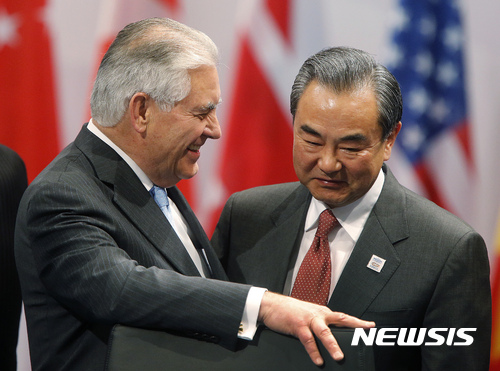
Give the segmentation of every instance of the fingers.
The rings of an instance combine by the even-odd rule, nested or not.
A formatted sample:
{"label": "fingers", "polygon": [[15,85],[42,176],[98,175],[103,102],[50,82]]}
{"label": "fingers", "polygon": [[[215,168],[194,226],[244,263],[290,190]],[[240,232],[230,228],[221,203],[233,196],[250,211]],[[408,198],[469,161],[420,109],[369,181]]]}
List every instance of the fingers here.
{"label": "fingers", "polygon": [[306,351],[315,365],[319,366],[323,365],[324,362],[317,346],[316,341],[312,333],[308,327],[303,327],[297,334],[298,338],[304,347]]}
{"label": "fingers", "polygon": [[316,319],[311,322],[311,329],[318,339],[323,345],[330,355],[334,360],[339,361],[343,359],[344,355],[341,349],[327,324],[323,321]]}
{"label": "fingers", "polygon": [[344,313],[338,312],[331,312],[327,319],[328,323],[339,327],[362,328],[370,328],[375,327],[375,323],[372,321],[368,321],[362,320],[356,317],[351,316]]}
{"label": "fingers", "polygon": [[370,328],[375,326],[375,323],[371,321],[365,321],[355,317],[339,312],[332,312],[323,319],[319,317],[314,317],[310,323],[310,327],[300,333],[298,337],[308,353],[312,361],[318,366],[323,364],[323,360],[321,356],[313,335],[314,334],[323,345],[330,355],[335,361],[339,361],[343,359],[344,355],[341,349],[331,331],[328,325],[333,324],[340,327],[350,327],[354,328],[358,327],[363,328]]}
{"label": "fingers", "polygon": [[333,312],[326,307],[302,301],[289,297],[274,293],[266,292],[263,297],[259,311],[259,320],[272,330],[297,337],[301,342],[314,363],[319,366],[323,364],[323,360],[320,353],[314,337],[315,335],[335,361],[339,361],[343,359],[344,355],[332,333],[328,325],[334,325],[339,327],[364,328],[370,328],[375,326],[374,322],[361,320],[355,317],[339,312]]}

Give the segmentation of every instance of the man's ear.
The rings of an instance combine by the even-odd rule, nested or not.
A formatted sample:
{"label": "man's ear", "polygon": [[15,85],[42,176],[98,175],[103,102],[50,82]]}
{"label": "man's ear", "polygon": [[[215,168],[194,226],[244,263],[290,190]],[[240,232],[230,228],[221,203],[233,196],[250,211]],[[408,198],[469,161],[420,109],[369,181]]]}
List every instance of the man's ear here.
{"label": "man's ear", "polygon": [[136,92],[132,97],[129,102],[128,112],[129,112],[131,122],[136,131],[140,133],[145,133],[149,119],[152,101],[148,94],[141,92]]}
{"label": "man's ear", "polygon": [[398,134],[401,129],[402,125],[401,120],[395,127],[387,139],[386,139],[384,151],[384,161],[386,161],[390,158],[393,145],[394,145],[396,138]]}

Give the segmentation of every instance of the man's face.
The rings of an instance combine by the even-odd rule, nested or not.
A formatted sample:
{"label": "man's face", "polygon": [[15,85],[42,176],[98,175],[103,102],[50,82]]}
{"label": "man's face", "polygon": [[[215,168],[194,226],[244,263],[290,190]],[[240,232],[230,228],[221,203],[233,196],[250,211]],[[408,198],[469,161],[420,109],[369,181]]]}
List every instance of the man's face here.
{"label": "man's face", "polygon": [[332,208],[344,206],[353,202],[361,197],[369,190],[376,179],[384,161],[389,159],[392,147],[400,127],[400,123],[387,140],[382,141],[382,129],[377,121],[378,117],[377,105],[374,93],[371,89],[351,93],[335,94],[313,80],[305,90],[298,103],[294,123],[294,135],[293,158],[295,171],[299,179],[310,191],[315,198],[324,202]]}
{"label": "man's face", "polygon": [[216,107],[220,100],[220,89],[217,71],[215,67],[204,66],[190,71],[191,83],[191,91],[188,96],[174,106],[169,112],[163,111],[154,103],[150,112],[150,119],[146,133],[146,149],[150,172],[149,176],[154,183],[166,187],[176,184],[179,180],[193,177],[198,171],[197,161],[200,156],[200,148],[208,138],[219,139],[221,134],[219,123],[216,116]]}

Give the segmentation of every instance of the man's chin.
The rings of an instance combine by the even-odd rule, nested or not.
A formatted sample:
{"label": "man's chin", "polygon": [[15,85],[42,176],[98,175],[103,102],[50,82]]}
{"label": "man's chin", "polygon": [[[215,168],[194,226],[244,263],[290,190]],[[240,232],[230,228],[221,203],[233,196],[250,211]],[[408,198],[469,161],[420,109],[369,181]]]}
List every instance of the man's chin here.
{"label": "man's chin", "polygon": [[314,198],[324,203],[330,207],[330,208],[334,208],[344,206],[349,203],[349,202],[345,196],[336,194],[331,194],[334,192],[330,191],[326,191],[323,189],[319,191],[316,190],[311,192]]}
{"label": "man's chin", "polygon": [[198,173],[199,169],[197,165],[190,170],[185,170],[181,172],[179,172],[178,177],[181,180],[187,180],[192,178]]}

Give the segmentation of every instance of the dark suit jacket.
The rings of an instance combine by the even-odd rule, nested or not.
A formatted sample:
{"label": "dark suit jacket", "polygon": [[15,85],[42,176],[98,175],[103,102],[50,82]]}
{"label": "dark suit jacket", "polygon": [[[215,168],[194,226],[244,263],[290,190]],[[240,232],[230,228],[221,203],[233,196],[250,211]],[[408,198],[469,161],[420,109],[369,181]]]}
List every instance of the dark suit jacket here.
{"label": "dark suit jacket", "polygon": [[[200,277],[186,250],[149,193],[132,170],[113,150],[84,127],[73,144],[67,147],[37,178],[28,188],[21,202],[16,229],[15,252],[25,306],[33,370],[100,370],[104,368],[107,341],[112,326],[117,323],[135,327],[195,331],[208,340],[217,341],[228,347],[234,347],[249,287]],[[203,230],[181,193],[174,187],[168,191],[193,231],[195,246],[205,249],[216,279],[226,278]]]}
{"label": "dark suit jacket", "polygon": [[18,206],[22,195],[27,186],[27,176],[24,162],[14,151],[0,144],[0,330],[0,364],[3,371],[16,371],[16,351],[21,310],[21,293],[14,258],[14,229]]}
{"label": "dark suit jacket", "polygon": [[[487,251],[483,239],[470,227],[456,217],[400,185],[385,165],[386,178],[383,189],[333,293],[328,306],[333,310],[375,321],[379,327],[412,328],[477,328],[472,346],[378,347],[375,351],[377,370],[487,370],[489,362],[491,319],[491,299]],[[297,182],[253,189],[235,194],[228,200],[211,242],[221,258],[231,280],[266,287],[273,291],[282,292],[288,270],[295,264],[295,258],[302,235],[305,219],[311,196],[308,190]],[[373,254],[387,260],[380,274],[366,267]]]}

